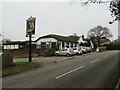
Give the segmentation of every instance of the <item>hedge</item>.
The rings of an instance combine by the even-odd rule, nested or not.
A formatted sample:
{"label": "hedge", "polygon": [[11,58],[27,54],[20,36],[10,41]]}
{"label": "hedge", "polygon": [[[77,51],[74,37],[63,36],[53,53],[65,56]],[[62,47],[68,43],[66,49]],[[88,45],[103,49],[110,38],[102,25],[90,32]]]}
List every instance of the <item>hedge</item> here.
{"label": "hedge", "polygon": [[101,46],[100,48],[99,46],[99,51],[102,52],[102,51],[106,51],[106,46]]}

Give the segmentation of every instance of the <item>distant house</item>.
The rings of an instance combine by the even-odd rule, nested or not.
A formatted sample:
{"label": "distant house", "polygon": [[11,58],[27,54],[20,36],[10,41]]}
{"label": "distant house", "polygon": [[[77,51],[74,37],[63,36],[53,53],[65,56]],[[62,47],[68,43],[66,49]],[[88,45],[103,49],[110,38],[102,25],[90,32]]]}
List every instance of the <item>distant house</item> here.
{"label": "distant house", "polygon": [[37,49],[42,48],[55,48],[60,49],[69,48],[78,47],[82,44],[80,43],[84,43],[87,41],[83,41],[83,40],[81,36],[80,37],[76,36],[64,36],[52,34],[50,34],[45,36],[39,37],[36,41],[36,48],[39,48]]}

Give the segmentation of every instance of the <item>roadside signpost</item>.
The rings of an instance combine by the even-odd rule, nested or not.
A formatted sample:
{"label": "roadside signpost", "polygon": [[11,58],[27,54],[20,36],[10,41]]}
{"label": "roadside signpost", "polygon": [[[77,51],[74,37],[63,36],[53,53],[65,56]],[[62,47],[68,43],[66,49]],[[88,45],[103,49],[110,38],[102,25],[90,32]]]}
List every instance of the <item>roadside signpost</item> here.
{"label": "roadside signpost", "polygon": [[26,20],[26,36],[29,36],[29,62],[32,62],[32,56],[31,52],[32,50],[31,43],[32,39],[31,41],[32,35],[35,35],[35,24],[36,18],[35,18],[31,16],[31,17]]}

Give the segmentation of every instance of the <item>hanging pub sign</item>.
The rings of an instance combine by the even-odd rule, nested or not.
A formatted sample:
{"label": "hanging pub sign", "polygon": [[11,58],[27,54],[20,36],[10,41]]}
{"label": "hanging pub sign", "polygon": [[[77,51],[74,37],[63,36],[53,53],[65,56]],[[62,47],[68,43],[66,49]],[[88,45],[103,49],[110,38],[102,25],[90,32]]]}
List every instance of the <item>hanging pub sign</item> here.
{"label": "hanging pub sign", "polygon": [[35,35],[35,24],[36,18],[35,18],[31,16],[28,20],[26,20],[27,25],[26,26],[26,35]]}

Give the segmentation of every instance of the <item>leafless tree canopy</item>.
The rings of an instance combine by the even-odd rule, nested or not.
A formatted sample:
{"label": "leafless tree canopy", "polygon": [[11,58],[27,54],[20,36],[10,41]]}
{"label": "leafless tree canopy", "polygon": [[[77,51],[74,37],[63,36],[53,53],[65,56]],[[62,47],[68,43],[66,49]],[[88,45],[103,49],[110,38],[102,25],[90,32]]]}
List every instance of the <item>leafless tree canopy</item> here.
{"label": "leafless tree canopy", "polygon": [[2,40],[2,44],[6,43],[11,42],[11,40],[7,38],[3,38]]}
{"label": "leafless tree canopy", "polygon": [[88,35],[87,33],[88,38],[95,37],[99,37],[100,38],[104,37],[108,38],[112,37],[112,34],[111,34],[109,29],[105,27],[99,26],[92,28],[89,32],[88,30]]}

